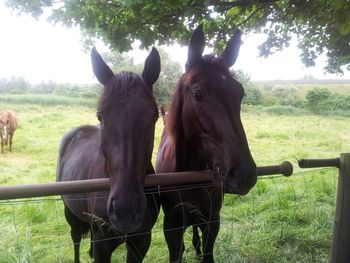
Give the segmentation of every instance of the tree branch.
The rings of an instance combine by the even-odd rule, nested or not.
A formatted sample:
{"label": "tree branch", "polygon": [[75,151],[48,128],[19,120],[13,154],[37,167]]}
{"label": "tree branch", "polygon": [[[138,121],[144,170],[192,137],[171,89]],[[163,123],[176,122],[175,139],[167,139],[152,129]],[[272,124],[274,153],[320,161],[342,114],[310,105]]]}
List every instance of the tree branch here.
{"label": "tree branch", "polygon": [[256,4],[263,4],[274,3],[279,1],[281,0],[237,0],[232,2],[228,2],[219,0],[212,0],[210,1],[209,2],[209,6],[213,5],[214,6],[218,6],[223,7],[226,9],[230,9],[234,7],[240,6],[241,7],[246,6],[250,6]]}

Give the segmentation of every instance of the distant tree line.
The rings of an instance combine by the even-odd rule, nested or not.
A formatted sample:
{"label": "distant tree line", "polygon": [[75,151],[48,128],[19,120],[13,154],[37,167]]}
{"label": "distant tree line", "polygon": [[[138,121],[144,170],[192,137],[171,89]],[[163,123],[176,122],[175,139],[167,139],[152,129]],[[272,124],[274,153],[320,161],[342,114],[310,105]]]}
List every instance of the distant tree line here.
{"label": "distant tree line", "polygon": [[245,89],[245,96],[243,100],[243,104],[270,107],[274,107],[279,106],[306,110],[318,114],[329,114],[348,113],[345,115],[350,115],[350,90],[348,94],[341,94],[333,91],[329,88],[314,86],[312,88],[307,90],[305,94],[299,89],[292,84],[284,85],[257,85],[250,81],[250,76],[239,71],[236,72],[236,76],[240,81]]}
{"label": "distant tree line", "polygon": [[[245,90],[245,95],[243,99],[243,104],[268,108],[270,112],[276,112],[282,114],[288,112],[294,112],[299,109],[317,114],[337,114],[350,116],[350,93],[346,94],[341,94],[333,91],[329,88],[308,85],[307,91],[301,89],[291,83],[286,85],[256,84],[250,80],[249,75],[241,71],[234,72],[234,76],[241,82]],[[89,99],[88,103],[92,106],[91,101],[98,98],[101,88],[99,84],[82,85],[72,84],[60,84],[50,81],[32,85],[21,77],[14,77],[7,79],[0,79],[0,94],[11,95],[6,101],[13,101],[17,99],[13,95],[24,94],[49,94],[63,97]],[[162,72],[160,78],[154,86],[154,95],[159,106],[162,105],[168,107],[170,100],[176,86],[177,81],[182,73],[180,65],[170,60],[168,55],[164,51],[160,49],[160,54],[162,57]],[[116,72],[132,70],[131,71],[141,72],[143,68],[142,64],[134,65],[132,57],[126,55],[105,53],[103,55],[114,70]],[[41,97],[29,98],[34,102],[39,101]],[[0,102],[5,100],[5,96],[0,96]],[[23,97],[22,100],[28,101],[28,97]],[[56,101],[61,104],[62,99]],[[114,65],[111,61],[117,61]],[[18,100],[21,99],[17,96]]]}
{"label": "distant tree line", "polygon": [[72,84],[68,83],[64,84],[60,83],[60,84],[52,81],[42,82],[38,84],[32,85],[22,77],[12,77],[10,78],[6,78],[0,79],[0,94],[49,94],[65,96],[75,96],[79,97],[90,98],[97,97],[99,92],[100,88],[97,84],[84,85],[80,84]]}

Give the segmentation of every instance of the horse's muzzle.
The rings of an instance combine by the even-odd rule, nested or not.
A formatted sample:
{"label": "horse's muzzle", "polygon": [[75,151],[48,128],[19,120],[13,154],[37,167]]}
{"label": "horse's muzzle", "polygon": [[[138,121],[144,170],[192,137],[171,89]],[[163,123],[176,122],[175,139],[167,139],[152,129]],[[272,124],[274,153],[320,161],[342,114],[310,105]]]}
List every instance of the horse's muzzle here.
{"label": "horse's muzzle", "polygon": [[234,167],[230,169],[225,173],[219,164],[215,164],[213,170],[214,179],[213,180],[214,186],[217,187],[222,188],[224,193],[228,193],[242,195],[246,195],[250,190],[257,182],[257,172],[255,164],[250,166]]}
{"label": "horse's muzzle", "polygon": [[143,223],[144,219],[145,212],[146,202],[145,198],[138,198],[138,200],[130,201],[132,200],[127,200],[123,203],[119,202],[112,197],[107,208],[107,212],[109,220],[113,228],[120,233],[132,233],[140,229]]}

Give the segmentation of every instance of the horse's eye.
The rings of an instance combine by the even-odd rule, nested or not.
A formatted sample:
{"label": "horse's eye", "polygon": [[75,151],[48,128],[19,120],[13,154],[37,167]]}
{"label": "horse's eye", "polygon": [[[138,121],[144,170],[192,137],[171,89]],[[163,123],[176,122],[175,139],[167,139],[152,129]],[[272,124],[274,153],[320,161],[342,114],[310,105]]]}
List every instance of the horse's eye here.
{"label": "horse's eye", "polygon": [[96,115],[97,118],[99,122],[102,122],[103,120],[102,114],[98,112]]}
{"label": "horse's eye", "polygon": [[203,98],[202,91],[198,86],[195,86],[191,88],[192,94],[197,101],[202,101]]}
{"label": "horse's eye", "polygon": [[203,98],[201,92],[199,90],[195,90],[194,92],[194,96],[197,101],[202,101]]}

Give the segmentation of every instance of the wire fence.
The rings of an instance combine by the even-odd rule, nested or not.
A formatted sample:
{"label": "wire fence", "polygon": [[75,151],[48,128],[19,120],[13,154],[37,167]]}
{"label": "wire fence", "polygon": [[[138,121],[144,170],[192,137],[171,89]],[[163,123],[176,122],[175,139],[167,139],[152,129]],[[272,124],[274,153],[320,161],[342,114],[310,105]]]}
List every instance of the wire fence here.
{"label": "wire fence", "polygon": [[[215,244],[214,255],[216,262],[329,262],[330,255],[337,185],[338,169],[327,168],[294,173],[292,177],[287,178],[277,176],[261,179],[249,194],[245,196],[225,195],[224,203],[221,212],[221,228]],[[2,232],[0,254],[1,262],[73,262],[73,244],[70,237],[70,229],[64,218],[63,202],[59,196],[49,198],[40,198],[4,201],[0,201],[0,210],[6,220],[0,221]],[[163,217],[161,213],[152,231],[152,244],[143,262],[168,262],[168,253],[163,233],[162,225]],[[192,231],[189,227],[185,233],[185,241],[184,262],[199,262],[192,245]],[[87,252],[90,247],[90,238],[86,236],[81,245],[81,262],[92,262]],[[126,249],[121,245],[113,254],[113,260],[117,262],[126,260]],[[186,186],[168,188],[164,191],[176,191],[190,189]],[[191,188],[204,188],[209,184],[202,184]],[[131,234],[115,238],[129,238]],[[159,191],[154,189],[147,192],[147,194]]]}

